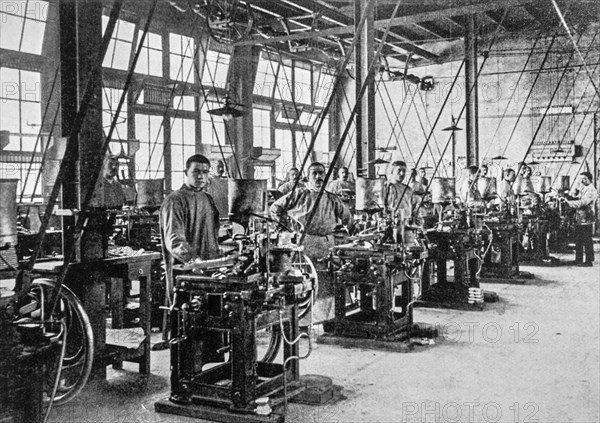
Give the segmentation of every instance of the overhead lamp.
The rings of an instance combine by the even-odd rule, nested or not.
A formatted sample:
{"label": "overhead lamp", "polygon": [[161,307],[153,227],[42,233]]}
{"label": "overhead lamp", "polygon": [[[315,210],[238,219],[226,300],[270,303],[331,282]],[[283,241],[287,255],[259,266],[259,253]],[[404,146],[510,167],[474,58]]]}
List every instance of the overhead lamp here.
{"label": "overhead lamp", "polygon": [[370,164],[379,165],[382,164],[389,164],[390,162],[386,160],[379,158],[372,160],[367,163]]}
{"label": "overhead lamp", "polygon": [[551,151],[554,153],[562,153],[566,151],[560,147],[560,146],[555,149]]}
{"label": "overhead lamp", "polygon": [[540,163],[534,160],[529,163],[526,163],[530,166],[532,166],[539,165]]}
{"label": "overhead lamp", "polygon": [[495,160],[499,161],[504,160],[508,160],[508,158],[503,156],[504,155],[499,155],[494,157],[490,160]]}
{"label": "overhead lamp", "polygon": [[454,116],[452,116],[452,125],[441,130],[443,131],[461,131],[462,129],[457,126]]}
{"label": "overhead lamp", "polygon": [[247,107],[242,104],[234,101],[231,96],[230,91],[228,90],[223,100],[223,106],[215,109],[209,110],[206,112],[214,116],[218,116],[222,117],[225,121],[229,121],[236,118],[246,115],[245,107]]}

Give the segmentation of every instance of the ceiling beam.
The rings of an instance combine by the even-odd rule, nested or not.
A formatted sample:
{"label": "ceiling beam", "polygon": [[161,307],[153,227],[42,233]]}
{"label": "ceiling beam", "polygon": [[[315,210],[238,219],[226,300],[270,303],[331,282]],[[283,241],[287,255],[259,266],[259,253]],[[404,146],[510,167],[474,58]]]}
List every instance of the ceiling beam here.
{"label": "ceiling beam", "polygon": [[[391,19],[384,19],[375,21],[374,25],[376,29],[384,30],[387,26],[406,25],[423,21],[427,21],[446,16],[447,17],[481,13],[499,8],[503,8],[520,5],[525,3],[529,3],[533,0],[495,0],[491,1],[482,1],[476,4],[467,6],[454,7],[433,11],[398,17]],[[355,30],[354,25],[349,25],[330,28],[319,31],[308,31],[301,33],[267,39],[260,37],[255,37],[234,43],[234,45],[270,44],[289,40],[310,39],[319,37],[338,36],[345,34],[353,34]]]}

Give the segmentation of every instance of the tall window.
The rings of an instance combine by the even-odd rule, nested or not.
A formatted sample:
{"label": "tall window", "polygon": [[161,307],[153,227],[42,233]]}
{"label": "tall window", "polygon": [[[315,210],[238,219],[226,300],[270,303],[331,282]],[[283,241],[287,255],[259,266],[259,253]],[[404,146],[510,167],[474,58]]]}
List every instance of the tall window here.
{"label": "tall window", "polygon": [[194,97],[192,96],[173,96],[173,105],[172,107],[176,110],[194,111],[195,109],[195,104]]}
{"label": "tall window", "polygon": [[[296,164],[299,166],[302,162],[308,150],[308,146],[310,142],[311,138],[311,133],[309,132],[295,131],[295,142],[297,150],[297,157]],[[310,164],[310,158],[309,161]]]}
{"label": "tall window", "polygon": [[312,99],[311,78],[311,72],[312,71],[295,66],[294,69],[294,101],[307,104],[311,104]]}
{"label": "tall window", "polygon": [[265,59],[261,57],[258,64],[255,84],[253,94],[272,98],[275,86],[276,75],[278,68],[278,63]]}
{"label": "tall window", "polygon": [[[123,92],[121,89],[118,89],[103,87],[103,105],[102,112],[104,135],[108,135],[113,120],[115,116],[118,105]],[[115,129],[113,132],[112,139],[121,140],[125,140],[128,138],[127,127],[127,101],[125,100],[123,104],[117,120]],[[119,150],[113,149],[113,145],[111,142],[111,149],[115,154],[119,154]]]}
{"label": "tall window", "polygon": [[182,35],[170,33],[169,36],[170,49],[169,53],[170,65],[170,78],[174,80],[186,81],[191,83],[194,82],[194,69],[193,58],[195,46],[193,38],[187,37]]}
{"label": "tall window", "polygon": [[[103,63],[104,68],[105,67],[123,70],[128,70],[132,49],[133,39],[135,31],[135,24],[133,23],[118,19],[115,26]],[[102,16],[102,20],[103,34],[106,29],[109,19],[107,16]]]}
{"label": "tall window", "polygon": [[317,106],[323,107],[326,103],[328,99],[331,94],[335,80],[334,76],[325,72],[321,72],[319,80],[316,88],[314,92],[314,104]]}
{"label": "tall window", "polygon": [[292,132],[286,129],[275,129],[275,148],[281,149],[281,154],[276,161],[276,178],[280,180],[285,180],[286,174],[289,169],[294,166],[293,154],[292,149],[293,149]]}
{"label": "tall window", "polygon": [[[7,162],[0,161],[0,179],[18,179],[17,186],[17,196],[18,200],[22,191],[24,194],[23,201],[38,201],[42,199],[42,192],[43,178],[38,179],[36,187],[36,180],[40,171],[40,163],[38,162],[32,164],[31,169],[28,176],[29,163]],[[26,182],[25,190],[23,191],[23,184]]]}
{"label": "tall window", "polygon": [[291,101],[293,100],[292,89],[292,85],[293,81],[292,76],[292,70],[291,66],[283,65],[279,71],[277,76],[276,85],[274,92],[274,97],[277,99],[281,99]]}
{"label": "tall window", "polygon": [[[149,32],[148,32],[144,41],[142,49],[136,65],[135,72],[155,76],[162,77],[163,73],[162,64],[162,39],[161,35]],[[143,31],[139,31],[138,36],[138,45],[142,38]]]}
{"label": "tall window", "polygon": [[270,110],[266,110],[255,108],[253,108],[253,114],[254,136],[253,138],[255,146],[259,146],[267,148],[271,148],[271,120],[270,118],[271,114]]}
{"label": "tall window", "polygon": [[140,142],[140,148],[136,154],[135,161],[135,177],[141,179],[152,179],[164,177],[164,142],[163,133],[162,116],[158,116],[139,114],[135,117],[136,131],[136,137]]}
{"label": "tall window", "polygon": [[44,34],[45,26],[48,15],[48,1],[42,1],[26,0],[18,1],[8,1],[4,0],[0,2],[0,48],[33,54],[40,55],[44,38]]}
{"label": "tall window", "polygon": [[322,125],[315,142],[315,146],[314,150],[322,152],[329,152],[329,118],[325,117]]}
{"label": "tall window", "polygon": [[[9,68],[0,67],[0,129],[10,131],[9,143],[4,150],[23,151],[32,152],[41,126],[41,102],[40,73]],[[39,145],[37,151],[41,151]]]}
{"label": "tall window", "polygon": [[208,86],[213,86],[225,89],[227,81],[227,76],[230,60],[230,54],[222,53],[211,50],[207,50],[206,59],[206,63],[203,71],[201,84]]}
{"label": "tall window", "polygon": [[191,119],[186,119],[176,118],[171,120],[171,166],[172,188],[176,189],[184,183],[184,176],[185,162],[187,158],[194,154],[196,150],[195,145],[196,129],[195,120]]}
{"label": "tall window", "polygon": [[226,139],[225,125],[222,117],[218,116],[213,116],[211,121],[211,116],[207,111],[220,106],[217,102],[208,101],[203,104],[200,112],[201,120],[201,125],[202,143],[207,144],[218,145],[219,143],[222,145],[227,144]]}
{"label": "tall window", "polygon": [[267,180],[267,184],[268,188],[272,188],[272,166],[268,166],[258,165],[254,167],[254,179],[261,180]]}

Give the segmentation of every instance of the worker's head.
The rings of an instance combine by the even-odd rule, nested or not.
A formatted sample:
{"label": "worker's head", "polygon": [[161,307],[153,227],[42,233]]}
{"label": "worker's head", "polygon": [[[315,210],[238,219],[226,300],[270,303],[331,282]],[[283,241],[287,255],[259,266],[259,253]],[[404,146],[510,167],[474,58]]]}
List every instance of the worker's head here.
{"label": "worker's head", "polygon": [[344,167],[340,167],[338,171],[338,176],[341,181],[347,181],[349,176],[349,172],[347,167],[343,166]]}
{"label": "worker's head", "polygon": [[320,190],[323,184],[325,176],[325,166],[318,162],[313,162],[308,168],[308,188],[312,190]]}
{"label": "worker's head", "polygon": [[221,177],[224,175],[225,171],[225,166],[223,160],[218,160],[216,164],[215,171],[215,175],[219,177]]}
{"label": "worker's head", "polygon": [[195,154],[186,160],[185,181],[186,185],[192,188],[201,189],[205,188],[207,184],[210,170],[210,160],[204,156],[199,154]]}
{"label": "worker's head", "polygon": [[523,177],[530,177],[532,174],[532,170],[530,166],[525,163],[520,163],[520,175]]}
{"label": "worker's head", "polygon": [[406,169],[407,169],[405,161],[394,161],[391,165],[391,167],[389,172],[388,177],[389,182],[394,183],[399,183],[403,181],[405,177],[406,173]]}
{"label": "worker's head", "polygon": [[580,181],[582,185],[587,186],[591,184],[593,179],[592,174],[589,172],[583,172],[581,173],[580,174]]}
{"label": "worker's head", "polygon": [[420,168],[419,173],[419,175],[423,178],[427,177],[426,176],[426,169],[424,168]]}
{"label": "worker's head", "polygon": [[104,160],[103,165],[103,177],[108,180],[112,180],[117,177],[119,166],[119,161],[117,155],[107,155]]}
{"label": "worker's head", "polygon": [[484,164],[480,166],[480,176],[483,177],[487,177],[488,173],[489,173],[489,169],[487,165],[485,164]]}
{"label": "worker's head", "polygon": [[292,167],[292,168],[288,170],[287,177],[287,181],[289,181],[293,182],[299,179],[300,175],[300,172],[298,168],[294,167]]}
{"label": "worker's head", "polygon": [[514,170],[509,168],[504,170],[504,179],[510,182],[513,182],[516,178],[516,174]]}

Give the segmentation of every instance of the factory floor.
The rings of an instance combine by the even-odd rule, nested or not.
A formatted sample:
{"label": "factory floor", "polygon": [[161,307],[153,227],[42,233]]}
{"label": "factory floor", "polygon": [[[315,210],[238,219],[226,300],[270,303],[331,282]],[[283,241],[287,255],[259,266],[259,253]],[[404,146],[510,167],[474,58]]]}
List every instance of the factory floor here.
{"label": "factory floor", "polygon": [[[418,346],[410,354],[364,349],[352,349],[314,343],[311,357],[301,362],[301,373],[329,376],[341,389],[342,398],[335,403],[316,406],[289,404],[285,422],[378,422],[577,422],[600,422],[599,364],[600,274],[597,260],[594,267],[548,267],[522,266],[522,270],[532,272],[536,277],[524,285],[486,284],[482,288],[497,292],[501,302],[489,305],[481,312],[431,309],[415,309],[415,321],[437,325],[441,333],[434,345]],[[77,399],[53,410],[49,422],[197,422],[201,420],[154,412],[154,401],[166,398],[169,392],[169,351],[152,351],[152,375],[148,377],[137,375],[134,365],[119,371],[110,369],[108,381],[91,381]],[[573,255],[560,255],[561,261],[573,260]],[[160,342],[160,334],[153,334],[153,342]]]}

